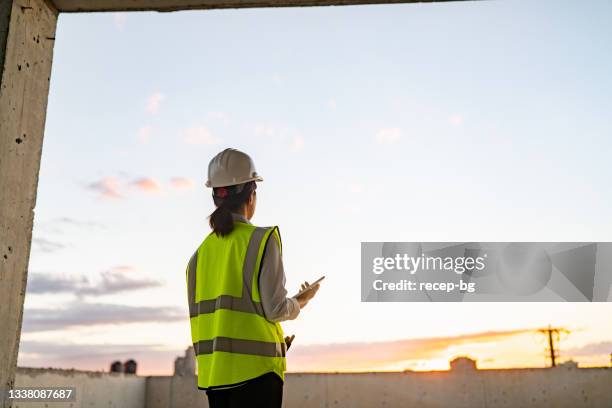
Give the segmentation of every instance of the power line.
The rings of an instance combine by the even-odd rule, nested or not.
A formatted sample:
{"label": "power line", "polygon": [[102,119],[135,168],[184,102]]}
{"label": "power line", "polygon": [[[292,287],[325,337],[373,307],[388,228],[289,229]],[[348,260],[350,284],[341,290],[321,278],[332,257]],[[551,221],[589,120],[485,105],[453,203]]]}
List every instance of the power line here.
{"label": "power line", "polygon": [[550,362],[550,366],[553,367],[557,366],[559,358],[559,345],[561,334],[568,334],[571,332],[569,330],[562,328],[554,328],[549,325],[548,328],[537,330],[543,334],[547,337],[547,342],[546,355]]}

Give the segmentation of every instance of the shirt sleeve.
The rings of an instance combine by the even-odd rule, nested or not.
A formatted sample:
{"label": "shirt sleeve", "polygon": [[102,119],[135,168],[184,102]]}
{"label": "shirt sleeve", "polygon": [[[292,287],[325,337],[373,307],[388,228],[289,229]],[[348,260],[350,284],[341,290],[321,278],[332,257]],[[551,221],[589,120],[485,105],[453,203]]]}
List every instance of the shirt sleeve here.
{"label": "shirt sleeve", "polygon": [[294,298],[287,297],[287,291],[285,288],[286,278],[279,246],[277,241],[272,235],[266,245],[259,278],[259,287],[261,300],[265,316],[269,321],[276,322],[295,319],[299,315],[300,309],[298,301]]}

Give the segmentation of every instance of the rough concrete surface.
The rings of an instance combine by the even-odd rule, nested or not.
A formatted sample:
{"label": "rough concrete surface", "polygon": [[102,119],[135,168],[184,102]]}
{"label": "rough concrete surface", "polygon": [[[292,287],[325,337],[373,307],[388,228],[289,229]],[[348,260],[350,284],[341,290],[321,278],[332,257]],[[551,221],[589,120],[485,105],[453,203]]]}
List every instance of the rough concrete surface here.
{"label": "rough concrete surface", "polygon": [[[1,0],[4,8],[7,2],[11,5],[10,15],[3,13],[4,19],[0,19],[0,32],[8,31],[0,48],[4,49],[4,62],[0,77],[0,298],[0,321],[2,325],[0,332],[0,387],[12,385],[17,358],[30,247],[31,236],[42,145],[57,15],[56,10],[43,0]],[[5,407],[4,402],[0,400],[0,406]]]}
{"label": "rough concrete surface", "polygon": [[612,369],[578,369],[556,368],[551,369],[483,370],[454,372],[400,373],[331,374],[297,374],[287,375],[284,406],[294,408],[333,407],[367,408],[372,407],[467,408],[514,408],[518,407],[549,408],[612,408]]}
{"label": "rough concrete surface", "polygon": [[[599,368],[583,369],[559,367],[554,369],[465,370],[419,373],[410,372],[364,373],[287,373],[284,391],[284,408],[318,408],[341,407],[360,408],[383,407],[456,408],[612,408],[612,368]],[[205,392],[197,390],[195,376],[140,377],[128,375],[103,373],[92,373],[69,370],[18,369],[16,386],[77,386],[78,401],[71,406],[75,408],[123,407],[128,408],[208,408]],[[28,403],[16,405],[25,408],[37,408],[45,405]]]}

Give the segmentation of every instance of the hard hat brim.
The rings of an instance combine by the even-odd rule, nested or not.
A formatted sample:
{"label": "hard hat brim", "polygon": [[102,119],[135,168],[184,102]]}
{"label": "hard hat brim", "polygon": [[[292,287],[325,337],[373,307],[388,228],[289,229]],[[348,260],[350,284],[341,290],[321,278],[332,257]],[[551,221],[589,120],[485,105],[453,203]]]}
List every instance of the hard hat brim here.
{"label": "hard hat brim", "polygon": [[243,184],[251,181],[260,182],[264,181],[264,180],[260,175],[253,177],[240,182],[241,183],[224,184],[226,183],[215,184],[208,180],[205,182],[206,187],[211,188],[226,187],[234,185]]}

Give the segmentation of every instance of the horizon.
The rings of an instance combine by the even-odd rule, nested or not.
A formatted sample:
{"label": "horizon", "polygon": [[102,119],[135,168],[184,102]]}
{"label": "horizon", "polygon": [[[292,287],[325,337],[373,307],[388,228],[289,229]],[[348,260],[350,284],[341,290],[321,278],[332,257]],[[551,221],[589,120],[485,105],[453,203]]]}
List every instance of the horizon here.
{"label": "horizon", "polygon": [[[427,338],[397,339],[385,341],[329,343],[304,345],[291,348],[288,353],[288,373],[336,373],[399,372],[409,371],[416,372],[448,371],[452,360],[465,356],[475,361],[479,370],[502,370],[511,369],[550,368],[549,356],[546,350],[546,340],[539,331],[543,328],[527,328],[513,331],[468,333],[458,336]],[[71,369],[108,372],[112,362],[135,359],[138,364],[138,374],[148,376],[163,375],[171,375],[173,371],[174,359],[183,356],[184,350],[150,350],[143,369],[138,358],[139,352],[119,351],[104,356],[106,365],[92,365],[87,359],[84,364],[70,365],[79,359],[69,358],[52,367],[39,367],[44,368]],[[561,365],[567,362],[574,362],[581,368],[608,368],[611,364],[605,359],[612,355],[605,350],[612,350],[612,342],[601,342],[597,351],[590,346],[571,349],[564,348],[562,341],[557,364]],[[522,340],[520,344],[525,345],[527,340],[536,341],[537,347],[522,347],[519,352],[529,358],[520,362],[510,363],[517,355],[502,348],[504,343],[518,338]],[[368,353],[367,358],[355,360],[356,355],[363,356],[374,346],[384,346],[383,358],[375,353]],[[482,346],[490,346],[495,343],[496,353],[487,352]],[[18,365],[23,368],[38,368],[30,365]],[[500,339],[502,347],[495,341]],[[152,355],[160,355],[154,359]]]}

